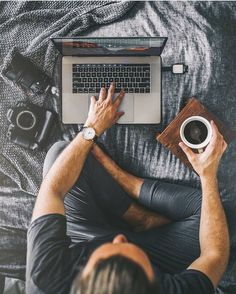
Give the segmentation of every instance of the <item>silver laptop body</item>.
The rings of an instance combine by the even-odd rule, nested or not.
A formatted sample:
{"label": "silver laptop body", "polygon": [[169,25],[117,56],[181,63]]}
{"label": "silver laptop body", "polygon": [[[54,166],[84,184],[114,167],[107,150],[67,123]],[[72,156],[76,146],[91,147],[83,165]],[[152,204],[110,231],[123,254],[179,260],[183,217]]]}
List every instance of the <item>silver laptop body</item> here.
{"label": "silver laptop body", "polygon": [[92,95],[98,96],[101,86],[108,88],[112,81],[116,82],[117,91],[124,88],[126,93],[122,103],[120,107],[125,113],[118,122],[124,124],[157,124],[161,122],[161,53],[165,45],[167,38],[155,37],[143,38],[54,38],[53,42],[62,54],[62,73],[61,94],[62,120],[64,124],[79,124],[84,123],[87,117],[90,101]]}

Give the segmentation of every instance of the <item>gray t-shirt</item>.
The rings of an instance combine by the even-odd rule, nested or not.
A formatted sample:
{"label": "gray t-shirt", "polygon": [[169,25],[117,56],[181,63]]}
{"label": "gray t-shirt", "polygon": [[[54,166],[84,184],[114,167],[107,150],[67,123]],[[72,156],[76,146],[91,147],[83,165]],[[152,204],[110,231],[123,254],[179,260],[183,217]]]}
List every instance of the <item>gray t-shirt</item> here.
{"label": "gray t-shirt", "polygon": [[[112,240],[115,234],[105,236],[101,238],[97,238],[91,241],[82,242],[75,245],[71,243],[70,239],[66,234],[66,217],[59,214],[50,214],[41,217],[32,222],[29,228],[28,233],[27,261],[26,280],[26,293],[31,294],[49,293],[52,294],[62,294],[69,293],[71,285],[75,277],[80,271],[86,263],[91,253],[98,247],[103,244]],[[165,273],[161,273],[158,277],[161,294],[214,294],[214,289],[212,283],[206,275],[199,271],[193,270],[186,270],[181,273],[173,275]]]}

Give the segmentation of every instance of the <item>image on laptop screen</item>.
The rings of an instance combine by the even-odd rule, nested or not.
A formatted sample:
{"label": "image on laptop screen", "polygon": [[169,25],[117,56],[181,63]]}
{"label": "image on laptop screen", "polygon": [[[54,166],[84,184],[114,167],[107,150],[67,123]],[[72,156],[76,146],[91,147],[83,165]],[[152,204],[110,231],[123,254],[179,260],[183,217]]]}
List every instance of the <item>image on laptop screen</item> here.
{"label": "image on laptop screen", "polygon": [[53,39],[55,44],[63,55],[92,56],[103,55],[160,55],[166,41],[166,38],[160,37],[141,37],[139,38],[57,38]]}

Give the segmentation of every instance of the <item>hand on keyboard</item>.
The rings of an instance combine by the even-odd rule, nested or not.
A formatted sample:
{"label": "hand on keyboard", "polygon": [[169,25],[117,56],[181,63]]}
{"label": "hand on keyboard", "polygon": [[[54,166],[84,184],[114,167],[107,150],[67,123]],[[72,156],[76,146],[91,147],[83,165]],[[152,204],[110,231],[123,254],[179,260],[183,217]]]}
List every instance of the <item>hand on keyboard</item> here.
{"label": "hand on keyboard", "polygon": [[106,88],[101,88],[98,100],[97,101],[95,96],[91,96],[90,110],[89,108],[88,118],[86,121],[85,126],[93,127],[95,130],[97,135],[100,136],[105,130],[109,128],[118,121],[118,119],[125,113],[122,111],[117,111],[120,105],[125,94],[125,90],[121,90],[118,96],[114,100],[113,97],[115,90],[115,83],[111,83],[107,93]]}

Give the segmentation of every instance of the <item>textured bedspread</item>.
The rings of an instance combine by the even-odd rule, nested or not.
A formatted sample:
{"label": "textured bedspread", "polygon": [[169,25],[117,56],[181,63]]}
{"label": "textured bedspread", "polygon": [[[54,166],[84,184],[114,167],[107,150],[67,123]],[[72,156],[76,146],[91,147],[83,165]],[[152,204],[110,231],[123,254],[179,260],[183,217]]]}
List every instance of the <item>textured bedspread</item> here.
{"label": "textured bedspread", "polygon": [[[0,72],[10,62],[14,47],[34,61],[50,75],[54,72],[57,59],[57,53],[48,38],[55,36],[168,36],[168,41],[162,55],[164,66],[181,61],[189,65],[189,73],[183,76],[176,76],[164,72],[162,80],[163,120],[160,126],[114,126],[103,135],[101,140],[110,154],[122,167],[139,176],[163,179],[169,181],[199,187],[198,177],[193,173],[168,151],[155,141],[155,133],[162,130],[175,117],[188,97],[195,95],[213,112],[221,119],[227,122],[232,129],[236,130],[236,21],[236,2],[104,2],[44,2],[0,2]],[[26,232],[35,199],[41,180],[42,166],[46,151],[27,151],[7,141],[6,136],[7,125],[6,114],[7,109],[18,101],[30,100],[42,106],[45,96],[29,97],[19,88],[3,77],[0,81],[0,95],[1,99],[0,114],[0,265],[0,273],[10,276],[23,278],[25,268]],[[218,293],[236,293],[236,164],[235,141],[229,147],[222,160],[219,172],[220,190],[230,225],[232,252],[228,269],[223,279]],[[63,126],[58,123],[49,145],[60,139],[71,140],[75,134],[73,126]],[[59,100],[55,97],[48,95],[45,103],[59,112]]]}

